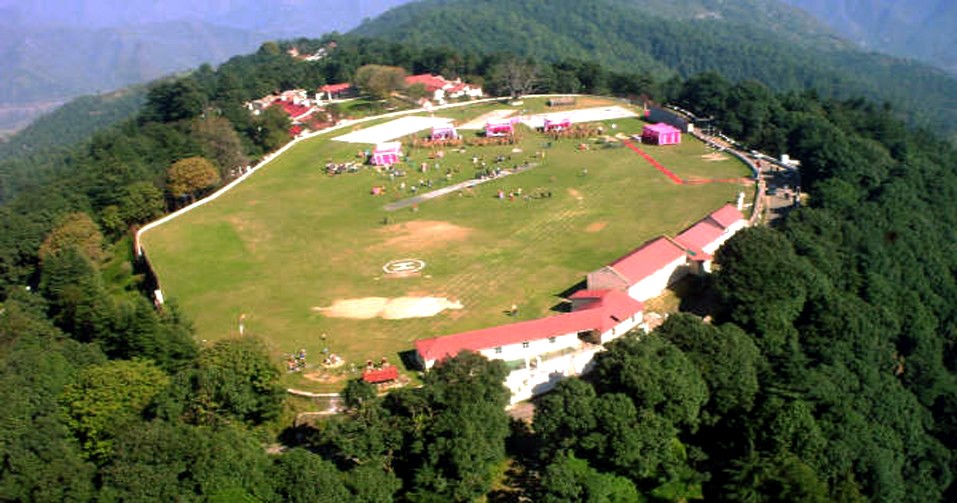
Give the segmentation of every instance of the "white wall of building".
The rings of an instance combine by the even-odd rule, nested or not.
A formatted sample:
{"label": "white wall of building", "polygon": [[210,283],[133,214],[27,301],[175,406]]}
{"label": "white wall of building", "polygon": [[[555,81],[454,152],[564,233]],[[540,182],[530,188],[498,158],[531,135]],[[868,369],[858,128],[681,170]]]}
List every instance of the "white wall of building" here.
{"label": "white wall of building", "polygon": [[[569,348],[576,348],[581,346],[581,342],[578,337],[578,333],[571,333],[548,339],[531,340],[524,343],[519,343],[502,346],[500,352],[495,348],[484,349],[478,352],[489,359],[496,359],[509,361],[529,359],[533,360],[537,356]],[[528,347],[524,347],[526,343]]]}
{"label": "white wall of building", "polygon": [[538,362],[535,368],[523,368],[515,370],[508,375],[504,384],[512,393],[509,403],[513,404],[552,390],[563,378],[580,375],[590,370],[595,355],[605,349],[600,346],[589,346],[578,351],[547,360]]}
{"label": "white wall of building", "polygon": [[640,312],[622,321],[615,327],[601,334],[600,339],[601,343],[604,344],[620,337],[643,322],[643,313]]}
{"label": "white wall of building", "polygon": [[703,251],[709,254],[714,254],[717,250],[722,245],[735,234],[746,226],[747,222],[744,220],[740,220],[735,222],[725,230],[720,237],[703,247]]}
{"label": "white wall of building", "polygon": [[655,297],[661,294],[678,276],[675,275],[679,268],[685,265],[686,261],[686,257],[682,255],[658,271],[639,282],[631,286],[628,290],[628,295],[637,300],[642,301]]}

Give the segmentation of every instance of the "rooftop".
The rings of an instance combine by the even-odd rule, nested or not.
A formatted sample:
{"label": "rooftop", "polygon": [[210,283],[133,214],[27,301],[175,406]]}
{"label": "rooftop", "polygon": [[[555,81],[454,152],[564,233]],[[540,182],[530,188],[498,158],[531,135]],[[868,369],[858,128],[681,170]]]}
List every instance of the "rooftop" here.
{"label": "rooftop", "polygon": [[422,84],[428,92],[433,92],[439,89],[443,89],[450,84],[447,80],[440,76],[429,74],[421,74],[419,75],[407,76],[405,80],[407,85]]}
{"label": "rooftop", "polygon": [[728,228],[737,221],[745,219],[744,215],[732,204],[727,204],[708,216],[723,228]]}
{"label": "rooftop", "polygon": [[657,123],[655,124],[645,125],[643,130],[649,130],[661,133],[669,133],[680,132],[680,130],[668,124],[664,123]]}
{"label": "rooftop", "polygon": [[683,245],[694,250],[703,248],[717,239],[724,233],[724,228],[718,225],[708,217],[698,222],[681,233],[676,236],[676,240]]}
{"label": "rooftop", "polygon": [[341,92],[350,89],[353,85],[350,83],[341,83],[337,84],[329,84],[321,86],[319,89],[321,92],[334,93]]}
{"label": "rooftop", "polygon": [[662,269],[668,264],[684,256],[686,250],[666,237],[659,237],[648,242],[626,255],[618,259],[609,266],[620,275],[627,279],[630,284],[635,284]]}
{"label": "rooftop", "polygon": [[425,361],[430,361],[453,356],[464,350],[476,351],[586,331],[596,330],[603,332],[609,330],[625,319],[643,310],[643,305],[621,292],[604,290],[602,291],[586,291],[585,295],[589,295],[597,300],[576,311],[539,319],[503,325],[446,336],[419,340],[415,342],[416,349]]}

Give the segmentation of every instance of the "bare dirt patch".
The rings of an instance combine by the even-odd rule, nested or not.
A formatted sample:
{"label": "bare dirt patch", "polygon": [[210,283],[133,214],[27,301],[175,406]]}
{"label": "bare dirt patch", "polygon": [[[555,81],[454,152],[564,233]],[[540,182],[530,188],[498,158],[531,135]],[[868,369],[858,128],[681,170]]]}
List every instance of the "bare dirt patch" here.
{"label": "bare dirt patch", "polygon": [[352,299],[338,299],[329,307],[313,307],[313,311],[319,312],[328,317],[359,319],[366,319],[379,318],[392,320],[425,317],[433,317],[446,310],[455,310],[462,309],[463,305],[459,302],[442,297],[400,297],[396,298],[374,297]]}
{"label": "bare dirt patch", "polygon": [[716,162],[725,161],[730,158],[725,154],[716,152],[705,154],[700,157],[709,162]]}
{"label": "bare dirt patch", "polygon": [[458,226],[448,222],[438,221],[413,221],[404,223],[389,225],[380,230],[383,234],[391,236],[383,243],[390,248],[413,249],[428,249],[451,242],[464,241],[474,230],[469,228]]}
{"label": "bare dirt patch", "polygon": [[568,194],[575,198],[575,199],[580,201],[583,200],[583,195],[577,190],[572,188],[568,188],[570,189],[567,189]]}
{"label": "bare dirt patch", "polygon": [[321,370],[303,374],[303,377],[309,380],[322,383],[336,383],[345,381],[350,378],[350,375],[344,373],[336,374],[329,373],[329,371]]}
{"label": "bare dirt patch", "polygon": [[607,225],[607,221],[599,221],[589,224],[584,230],[589,233],[595,233],[599,232],[604,229]]}

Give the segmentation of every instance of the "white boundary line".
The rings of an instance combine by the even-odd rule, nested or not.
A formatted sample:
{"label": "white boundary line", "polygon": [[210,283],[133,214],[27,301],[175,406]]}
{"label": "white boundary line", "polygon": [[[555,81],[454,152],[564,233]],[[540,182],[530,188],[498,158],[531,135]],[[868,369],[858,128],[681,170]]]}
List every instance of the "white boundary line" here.
{"label": "white boundary line", "polygon": [[[422,107],[410,110],[398,111],[351,121],[343,121],[335,126],[319,131],[297,137],[274,152],[265,155],[259,163],[242,175],[206,197],[176,211],[147,224],[138,229],[134,237],[134,248],[137,256],[142,257],[145,252],[142,242],[142,237],[144,233],[217,199],[244,181],[277,157],[300,142],[315,137],[359,124],[380,119],[426,112]],[[442,110],[510,99],[506,97],[493,97],[463,102],[437,106],[432,110]],[[583,97],[588,95],[574,94],[539,94],[537,95],[525,95],[518,99],[533,98],[564,97],[564,96]]]}

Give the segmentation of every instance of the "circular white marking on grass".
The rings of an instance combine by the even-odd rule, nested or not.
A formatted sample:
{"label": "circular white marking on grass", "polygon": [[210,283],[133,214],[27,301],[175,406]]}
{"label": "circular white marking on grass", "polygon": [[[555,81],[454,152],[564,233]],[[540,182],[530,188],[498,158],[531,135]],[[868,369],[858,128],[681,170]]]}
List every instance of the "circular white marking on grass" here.
{"label": "circular white marking on grass", "polygon": [[388,274],[411,274],[419,272],[424,268],[426,264],[423,260],[417,259],[397,259],[386,263],[383,267],[383,271]]}

